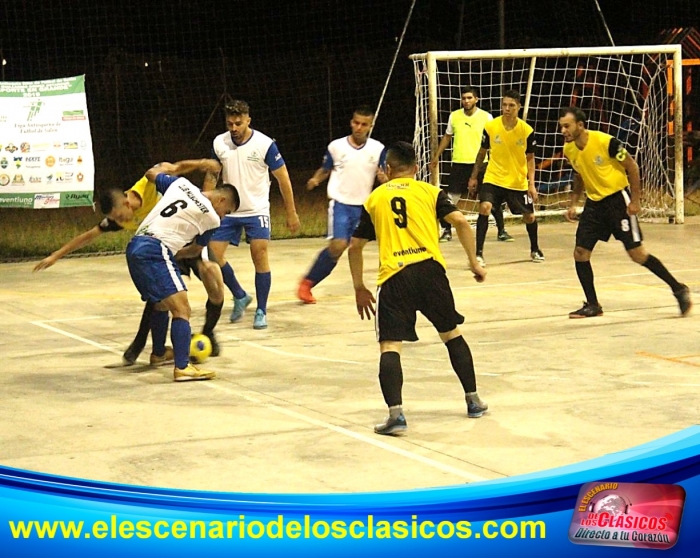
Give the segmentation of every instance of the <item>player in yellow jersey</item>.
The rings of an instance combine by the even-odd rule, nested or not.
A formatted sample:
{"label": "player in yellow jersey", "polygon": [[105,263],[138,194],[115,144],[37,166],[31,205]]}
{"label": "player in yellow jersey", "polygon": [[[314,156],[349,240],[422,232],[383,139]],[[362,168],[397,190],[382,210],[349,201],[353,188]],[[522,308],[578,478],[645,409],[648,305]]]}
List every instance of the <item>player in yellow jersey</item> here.
{"label": "player in yellow jersey", "polygon": [[[471,352],[458,327],[465,319],[457,312],[445,268],[445,262],[439,250],[438,220],[443,218],[455,228],[477,282],[483,281],[486,273],[476,259],[473,234],[467,220],[451,202],[445,192],[427,183],[413,179],[417,168],[414,148],[406,142],[399,142],[388,149],[386,159],[388,182],[376,188],[365,202],[360,222],[351,239],[348,255],[359,316],[368,319],[376,312],[376,328],[380,349],[379,382],[390,415],[374,428],[377,434],[395,434],[406,430],[407,424],[402,409],[402,394],[403,376],[400,355],[403,341],[416,341],[416,312],[420,311],[433,324],[447,348],[452,366],[464,388],[469,418],[479,418],[489,409],[478,396]],[[367,242],[375,238],[379,243],[379,273],[376,299],[363,283],[363,249]]]}
{"label": "player in yellow jersey", "polygon": [[[476,158],[480,149],[483,135],[484,125],[493,119],[492,115],[477,106],[479,99],[477,89],[468,85],[462,92],[461,99],[462,107],[450,114],[445,134],[431,160],[430,165],[433,170],[437,172],[440,157],[446,148],[453,142],[450,168],[447,189],[448,194],[452,202],[457,205],[460,199],[468,193],[468,182],[471,175]],[[503,214],[501,206],[492,205],[491,214],[494,218],[498,231],[497,237],[499,241],[512,242],[514,238],[505,230]],[[440,238],[441,242],[452,240],[451,228],[442,220],[441,225],[443,230]]]}
{"label": "player in yellow jersey", "polygon": [[[102,234],[121,230],[136,231],[143,220],[161,198],[161,194],[153,183],[144,176],[129,189],[125,191],[115,188],[107,189],[100,197],[100,206],[105,218],[97,225],[75,237],[36,265],[32,271],[40,271],[52,266],[64,256],[89,244]],[[200,257],[177,260],[181,273],[189,276],[192,271],[202,282],[208,295],[204,328],[202,332],[211,339],[213,348],[212,355],[217,356],[220,350],[213,331],[221,313],[225,294],[223,280],[219,266]],[[139,328],[135,338],[123,356],[123,364],[127,366],[134,363],[145,346],[151,326],[153,304],[146,302]],[[169,167],[172,174],[187,174],[196,170],[207,172],[218,172],[219,167],[217,163],[208,159],[180,161]],[[172,364],[172,349],[155,347],[149,361],[155,365]],[[167,322],[155,326],[167,328]]]}
{"label": "player in yellow jersey", "polygon": [[476,232],[476,248],[480,263],[484,265],[483,248],[488,226],[488,216],[493,206],[499,206],[506,201],[512,214],[523,216],[530,242],[530,258],[535,263],[544,262],[544,256],[538,245],[538,225],[534,211],[534,203],[537,199],[537,191],[535,187],[535,173],[534,150],[536,145],[533,128],[518,116],[521,106],[519,92],[512,89],[505,92],[502,99],[502,115],[485,124],[482,146],[476,160],[469,183],[470,192],[476,191],[477,179],[488,150],[489,157],[482,185],[479,191],[480,206]]}
{"label": "player in yellow jersey", "polygon": [[566,107],[560,111],[559,125],[565,144],[563,153],[575,171],[567,217],[570,222],[574,220],[578,201],[584,190],[587,198],[577,227],[574,257],[577,274],[586,298],[583,307],[569,314],[569,318],[585,318],[603,315],[603,310],[597,299],[592,268],[590,262],[592,252],[598,241],[607,242],[611,235],[622,242],[628,254],[633,261],[645,267],[669,285],[678,302],[682,316],[687,315],[692,306],[689,288],[677,281],[660,260],[648,253],[642,244],[642,236],[637,216],[640,210],[640,175],[638,165],[619,140],[603,132],[588,130],[586,126],[587,115],[578,107]]}

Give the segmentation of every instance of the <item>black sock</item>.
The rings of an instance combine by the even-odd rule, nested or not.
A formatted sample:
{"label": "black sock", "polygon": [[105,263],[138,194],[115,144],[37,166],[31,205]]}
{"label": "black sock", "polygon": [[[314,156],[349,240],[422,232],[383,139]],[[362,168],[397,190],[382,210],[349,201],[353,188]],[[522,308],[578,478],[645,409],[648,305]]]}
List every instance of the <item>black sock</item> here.
{"label": "black sock", "polygon": [[495,204],[492,208],[491,213],[494,218],[497,228],[499,234],[501,234],[505,229],[503,213],[501,207],[496,207]]}
{"label": "black sock", "polygon": [[673,276],[663,264],[663,263],[654,256],[650,254],[647,259],[642,265],[648,269],[658,277],[669,285],[672,291],[677,291],[683,287]]}
{"label": "black sock", "polygon": [[216,304],[212,302],[208,299],[206,303],[205,323],[201,332],[205,335],[210,336],[217,324],[221,315],[223,306],[223,302]]}
{"label": "black sock", "polygon": [[451,232],[451,225],[444,220],[440,220],[440,225],[442,229],[442,230],[446,230]]}
{"label": "black sock", "polygon": [[469,347],[462,335],[451,340],[444,344],[447,348],[452,366],[462,385],[465,393],[472,393],[477,391],[474,367],[472,355]]}
{"label": "black sock", "polygon": [[538,241],[538,223],[536,219],[534,222],[526,224],[526,229],[530,240],[530,244],[531,252],[535,252],[539,250]]}
{"label": "black sock", "polygon": [[388,407],[392,407],[402,405],[402,393],[403,377],[399,352],[386,352],[381,354],[380,361],[379,382],[386,403]]}
{"label": "black sock", "polygon": [[151,327],[151,318],[153,311],[153,303],[147,302],[144,308],[139,326],[136,336],[124,354],[127,355],[135,360],[143,350],[146,344]]}
{"label": "black sock", "polygon": [[588,303],[592,305],[599,305],[594,285],[594,276],[590,262],[590,261],[581,262],[577,261],[575,263],[576,272]]}
{"label": "black sock", "polygon": [[477,221],[476,236],[476,252],[478,255],[482,255],[485,240],[488,227],[488,216],[479,214]]}

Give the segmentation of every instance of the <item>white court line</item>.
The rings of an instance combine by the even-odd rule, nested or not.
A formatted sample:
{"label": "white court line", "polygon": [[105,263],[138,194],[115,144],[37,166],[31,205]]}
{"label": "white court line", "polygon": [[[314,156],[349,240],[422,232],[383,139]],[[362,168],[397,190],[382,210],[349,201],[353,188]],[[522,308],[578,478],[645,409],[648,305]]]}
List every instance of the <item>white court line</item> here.
{"label": "white court line", "polygon": [[[468,480],[472,482],[488,480],[484,477],[478,476],[429,458],[408,451],[330,423],[312,418],[300,413],[269,403],[216,383],[207,382],[204,384],[213,389],[218,389],[262,406],[277,413],[282,414],[313,425],[318,426],[385,450]],[[37,326],[103,350],[121,355],[122,352],[107,346],[70,333],[37,321],[29,323]],[[261,345],[249,342],[243,342],[254,347],[269,349]],[[286,354],[284,351],[273,350],[272,352]],[[353,361],[338,361],[354,363]],[[291,353],[287,353],[291,356],[296,356]]]}

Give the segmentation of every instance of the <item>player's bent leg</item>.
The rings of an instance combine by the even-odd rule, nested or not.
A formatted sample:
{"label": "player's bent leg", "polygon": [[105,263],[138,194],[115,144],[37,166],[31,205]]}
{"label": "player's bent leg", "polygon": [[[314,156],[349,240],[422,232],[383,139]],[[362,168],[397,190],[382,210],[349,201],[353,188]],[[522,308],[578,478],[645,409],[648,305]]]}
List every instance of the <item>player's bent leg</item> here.
{"label": "player's bent leg", "polygon": [[401,341],[381,341],[380,346],[380,361],[379,380],[383,396],[389,410],[389,414],[382,423],[375,425],[374,429],[375,433],[385,435],[394,435],[406,431],[407,423],[402,410],[402,395],[403,377],[400,356],[402,345]]}
{"label": "player's bent leg", "polygon": [[640,245],[627,251],[632,260],[648,269],[667,284],[671,289],[678,303],[681,316],[687,316],[692,307],[692,301],[690,295],[690,291],[687,285],[681,283],[676,279],[659,259],[647,252],[644,247]]}
{"label": "player's bent leg", "polygon": [[446,333],[439,333],[441,339],[447,348],[451,364],[454,371],[458,377],[465,393],[465,398],[469,418],[479,418],[485,414],[488,410],[488,404],[482,401],[479,396],[477,390],[474,366],[471,351],[466,341],[462,335],[458,327]]}
{"label": "player's bent leg", "polygon": [[212,347],[211,356],[215,357],[220,355],[221,350],[215,335],[214,330],[220,318],[224,301],[225,291],[221,269],[216,263],[204,260],[199,260],[199,271],[202,282],[208,294],[208,299],[206,303],[205,318],[205,322],[201,332],[210,339]]}
{"label": "player's bent leg", "polygon": [[253,328],[258,330],[267,328],[267,303],[271,287],[271,274],[268,256],[268,251],[269,241],[266,239],[252,239],[250,247],[251,255],[256,272],[255,279],[257,307],[254,319]]}

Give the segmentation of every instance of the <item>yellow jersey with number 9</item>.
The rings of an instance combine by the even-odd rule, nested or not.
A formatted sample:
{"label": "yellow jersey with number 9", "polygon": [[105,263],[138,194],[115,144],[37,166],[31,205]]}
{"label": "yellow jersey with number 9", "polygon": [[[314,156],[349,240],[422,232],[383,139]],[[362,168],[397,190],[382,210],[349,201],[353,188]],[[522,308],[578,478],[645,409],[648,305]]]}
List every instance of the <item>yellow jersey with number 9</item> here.
{"label": "yellow jersey with number 9", "polygon": [[373,224],[379,248],[379,271],[377,285],[381,284],[408,265],[430,259],[436,260],[445,268],[446,263],[439,249],[437,210],[437,199],[441,189],[430,184],[410,178],[398,178],[385,183],[374,190],[364,204]]}

